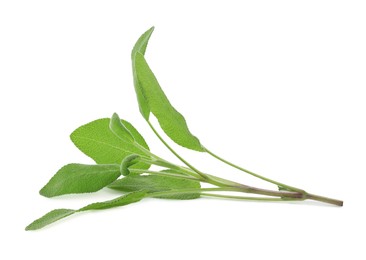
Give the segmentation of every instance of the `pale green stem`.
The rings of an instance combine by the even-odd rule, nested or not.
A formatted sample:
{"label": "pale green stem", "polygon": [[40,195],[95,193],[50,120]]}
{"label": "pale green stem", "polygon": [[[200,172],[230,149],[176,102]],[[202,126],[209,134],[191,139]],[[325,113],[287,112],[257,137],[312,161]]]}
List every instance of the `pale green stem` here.
{"label": "pale green stem", "polygon": [[185,189],[173,190],[157,192],[149,193],[145,196],[148,197],[166,196],[182,194],[199,193],[206,191],[208,192],[215,191],[228,191],[241,192],[241,190],[237,188],[223,187],[219,187],[217,188],[204,188],[196,189],[198,188],[192,189]]}
{"label": "pale green stem", "polygon": [[188,170],[177,165],[171,163],[164,160],[156,159],[152,159],[144,157],[141,157],[139,161],[144,162],[148,164],[152,164],[176,170],[183,173],[190,175],[202,181],[203,180],[200,175],[199,175],[195,172]]}
{"label": "pale green stem", "polygon": [[185,175],[169,173],[165,172],[160,172],[147,170],[135,169],[129,169],[130,172],[133,173],[141,174],[146,173],[153,175],[164,176],[175,177],[173,178],[187,179],[196,181],[200,181],[200,179],[197,179],[197,178]]}
{"label": "pale green stem", "polygon": [[203,179],[207,179],[207,176],[203,173],[197,169],[189,163],[176,152],[169,145],[160,135],[156,130],[149,120],[147,120],[147,122],[152,130],[162,143],[174,154],[177,158],[194,171],[202,177]]}
{"label": "pale green stem", "polygon": [[253,176],[281,187],[291,191],[297,191],[295,192],[305,193],[304,191],[298,188],[287,185],[276,181],[265,177],[248,170],[243,168],[228,161],[222,158],[205,148],[205,151],[212,156],[217,159],[239,170],[247,173]]}
{"label": "pale green stem", "polygon": [[219,198],[236,199],[242,200],[259,201],[293,201],[300,200],[302,199],[292,198],[286,199],[278,198],[274,198],[256,197],[241,196],[227,195],[218,194],[208,193],[201,193],[201,196],[215,197]]}

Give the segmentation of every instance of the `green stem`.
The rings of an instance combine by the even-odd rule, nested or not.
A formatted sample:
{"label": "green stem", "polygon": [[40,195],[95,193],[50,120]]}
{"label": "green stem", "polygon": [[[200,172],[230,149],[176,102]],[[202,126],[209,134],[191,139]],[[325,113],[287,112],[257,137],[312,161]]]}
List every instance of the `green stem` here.
{"label": "green stem", "polygon": [[189,163],[177,153],[171,148],[165,140],[164,140],[153,126],[149,120],[147,120],[147,122],[152,130],[162,143],[174,154],[177,158],[194,171],[198,174],[204,179],[207,179],[207,176],[203,173],[197,169]]}
{"label": "green stem", "polygon": [[187,189],[172,190],[166,191],[157,192],[149,193],[145,196],[148,197],[167,196],[180,194],[199,193],[206,191],[208,192],[215,191],[228,191],[241,192],[241,190],[237,188],[225,187],[220,187],[216,188],[213,188]]}
{"label": "green stem", "polygon": [[204,181],[203,180],[200,175],[199,175],[195,172],[191,171],[179,166],[169,162],[162,159],[154,159],[143,157],[142,158],[141,156],[140,161],[149,164],[151,164],[168,168],[176,170],[179,172],[192,176],[200,180],[200,181]]}
{"label": "green stem", "polygon": [[224,198],[235,199],[247,200],[258,201],[291,201],[300,200],[302,199],[296,198],[276,198],[254,197],[250,197],[240,196],[228,195],[220,194],[208,193],[206,192],[220,191],[241,192],[243,192],[241,190],[237,188],[224,187],[220,187],[218,188],[212,188],[190,189],[184,189],[165,191],[149,193],[146,197],[155,197],[168,196],[181,194],[198,193],[203,196],[214,197]]}
{"label": "green stem", "polygon": [[212,156],[217,159],[239,170],[247,173],[253,176],[258,178],[276,185],[290,191],[294,191],[302,193],[306,193],[304,191],[298,188],[287,185],[276,181],[265,177],[248,170],[232,163],[224,159],[213,153],[209,150],[205,148],[205,151]]}
{"label": "green stem", "polygon": [[166,176],[173,177],[183,179],[187,179],[191,180],[200,181],[200,179],[197,179],[197,178],[185,175],[169,173],[165,172],[160,172],[147,170],[135,169],[130,169],[129,171],[132,173],[142,174],[144,173],[153,174],[151,175]]}
{"label": "green stem", "polygon": [[162,160],[149,159],[141,156],[141,161],[143,162],[165,167],[179,170],[184,172],[192,176],[201,181],[218,186],[224,189],[227,188],[231,189],[235,189],[242,192],[248,193],[252,193],[261,195],[265,195],[277,197],[290,198],[296,198],[300,199],[304,198],[304,192],[279,191],[275,191],[264,189],[262,189],[246,185],[231,181],[211,175],[205,174],[206,178],[202,179],[197,173],[166,161],[165,160],[161,161]]}
{"label": "green stem", "polygon": [[243,200],[258,201],[293,201],[300,200],[295,198],[288,199],[278,198],[274,198],[256,197],[236,196],[232,195],[227,195],[208,193],[201,193],[201,196],[216,197],[220,198],[235,199]]}

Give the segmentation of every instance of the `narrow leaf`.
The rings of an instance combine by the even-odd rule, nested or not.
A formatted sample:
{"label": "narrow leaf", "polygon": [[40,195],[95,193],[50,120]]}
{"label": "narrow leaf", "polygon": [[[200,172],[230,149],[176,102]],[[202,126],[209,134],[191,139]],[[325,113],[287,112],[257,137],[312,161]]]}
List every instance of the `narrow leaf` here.
{"label": "narrow leaf", "polygon": [[128,156],[122,161],[122,162],[120,166],[120,171],[122,175],[126,176],[130,174],[130,172],[129,167],[137,163],[140,156],[135,154],[133,154]]}
{"label": "narrow leaf", "polygon": [[25,230],[35,230],[40,229],[56,221],[71,215],[77,211],[70,209],[55,209],[46,214],[40,218],[34,221],[25,228]]}
{"label": "narrow leaf", "polygon": [[[168,191],[172,190],[179,191],[179,189],[199,189],[201,184],[197,181],[166,176],[148,175],[131,175],[118,180],[108,186],[109,188],[125,192],[129,192],[141,190],[145,190],[146,192],[151,193],[163,191]],[[201,197],[199,192],[192,192],[194,193],[183,194],[164,196],[158,196],[158,198],[173,199],[193,199]]]}
{"label": "narrow leaf", "polygon": [[107,165],[94,165],[72,164],[68,164],[60,169],[40,191],[40,194],[46,197],[52,197],[66,194],[95,192],[101,189],[116,180],[121,174],[119,165],[115,164]]}
{"label": "narrow leaf", "polygon": [[143,54],[145,54],[146,48],[151,35],[154,29],[154,27],[153,27],[148,30],[142,35],[140,37],[137,41],[134,46],[131,54],[132,62],[133,73],[134,85],[137,98],[140,112],[145,119],[148,120],[149,118],[150,113],[150,109],[146,101],[146,100],[141,91],[140,83],[136,75],[135,64],[135,56],[137,52],[139,52]]}
{"label": "narrow leaf", "polygon": [[135,68],[137,77],[139,81],[139,86],[148,104],[151,111],[158,120],[161,127],[164,131],[173,141],[182,146],[190,149],[203,152],[205,150],[198,139],[189,130],[186,122],[184,118],[171,104],[159,84],[156,78],[147,63],[142,53],[136,53],[135,58]]}
{"label": "narrow leaf", "polygon": [[78,212],[82,211],[91,210],[98,210],[105,209],[122,206],[140,201],[141,200],[145,197],[146,193],[145,191],[135,191],[137,192],[132,192],[125,195],[119,197],[115,199],[103,202],[99,202],[90,204],[78,210]]}
{"label": "narrow leaf", "polygon": [[90,204],[77,210],[67,209],[56,209],[51,211],[40,218],[36,220],[26,227],[26,230],[36,230],[48,225],[61,219],[71,215],[75,213],[90,210],[100,210],[105,209],[122,206],[137,202],[144,198],[147,192],[141,191],[137,191],[139,192],[134,192],[118,197],[115,199],[103,202],[99,202]]}
{"label": "narrow leaf", "polygon": [[[123,141],[110,131],[109,127],[110,119],[108,118],[103,118],[91,122],[80,127],[73,132],[70,137],[74,144],[84,153],[93,159],[99,164],[120,164],[125,157],[131,154],[145,155],[144,153],[130,142]],[[138,132],[129,122],[122,120],[122,123],[131,134],[137,143],[149,151],[149,148],[144,139]],[[140,162],[131,167],[141,169],[148,169],[150,165]]]}
{"label": "narrow leaf", "polygon": [[135,140],[131,133],[129,131],[123,124],[121,120],[118,115],[119,114],[114,113],[111,118],[110,121],[109,127],[112,132],[123,141],[127,141],[134,142]]}

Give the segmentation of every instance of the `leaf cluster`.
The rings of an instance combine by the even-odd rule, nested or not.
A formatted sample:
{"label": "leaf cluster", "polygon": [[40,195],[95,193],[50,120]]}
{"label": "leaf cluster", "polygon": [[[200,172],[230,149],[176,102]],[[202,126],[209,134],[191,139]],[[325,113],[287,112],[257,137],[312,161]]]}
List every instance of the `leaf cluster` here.
{"label": "leaf cluster", "polygon": [[[150,28],[138,39],[132,50],[131,56],[134,86],[141,115],[159,139],[185,166],[172,163],[151,152],[145,140],[133,125],[126,120],[122,119],[115,113],[109,118],[103,118],[88,123],[76,129],[70,136],[72,141],[79,150],[94,160],[96,164],[88,165],[75,163],[67,164],[58,171],[40,191],[41,195],[49,198],[64,195],[96,192],[104,188],[114,189],[122,194],[116,198],[108,201],[92,203],[76,210],[72,209],[56,209],[51,211],[27,226],[25,230],[36,230],[73,214],[91,210],[99,210],[122,206],[138,202],[145,198],[154,198],[183,200],[196,199],[202,196],[209,196],[264,201],[300,200],[309,199],[317,200],[341,206],[343,202],[310,194],[300,189],[267,178],[247,170],[225,160],[204,147],[198,138],[191,133],[184,117],[172,105],[165,94],[145,58],[145,54],[149,40],[154,28]],[[151,114],[157,118],[160,127],[169,138],[177,144],[186,148],[200,152],[205,152],[217,159],[237,169],[278,186],[279,191],[267,190],[252,187],[214,176],[200,171],[179,155],[164,139],[158,132],[150,121]],[[270,197],[243,197],[211,193],[216,191],[230,191],[264,195]],[[202,188],[200,183],[205,183],[214,187]],[[161,170],[154,170],[152,166],[164,168]]]}

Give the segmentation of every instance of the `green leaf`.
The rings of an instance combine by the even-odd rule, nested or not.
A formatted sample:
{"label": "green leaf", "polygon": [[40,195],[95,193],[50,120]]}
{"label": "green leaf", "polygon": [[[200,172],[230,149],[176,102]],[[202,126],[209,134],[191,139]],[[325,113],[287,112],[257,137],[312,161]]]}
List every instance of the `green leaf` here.
{"label": "green leaf", "polygon": [[124,125],[118,115],[119,114],[114,113],[111,118],[110,121],[109,127],[112,132],[123,141],[127,141],[134,142],[135,140],[131,133],[129,131]]}
{"label": "green leaf", "polygon": [[186,122],[184,118],[171,104],[161,88],[156,78],[147,63],[142,53],[136,53],[135,58],[135,68],[141,90],[148,104],[151,111],[158,120],[161,127],[164,131],[173,141],[182,146],[190,149],[203,152],[205,150],[198,139],[189,130]]}
{"label": "green leaf", "polygon": [[[110,120],[109,118],[103,118],[91,122],[80,127],[73,132],[70,137],[74,144],[84,153],[93,159],[99,164],[120,164],[125,157],[131,154],[145,155],[140,149],[130,142],[126,142],[117,137],[109,128]],[[138,132],[129,122],[122,120],[122,123],[131,134],[137,143],[149,151],[149,148],[142,136]],[[140,162],[131,167],[141,169],[148,169],[150,165]]]}
{"label": "green leaf", "polygon": [[[141,190],[145,190],[146,192],[151,193],[165,191],[178,191],[184,189],[199,189],[201,184],[197,181],[172,177],[168,176],[146,175],[131,175],[118,180],[117,180],[108,186],[109,188],[125,192],[129,192]],[[164,196],[157,196],[157,198],[174,199],[191,199],[200,198],[200,192],[191,192],[193,193]]]}
{"label": "green leaf", "polygon": [[95,192],[101,189],[116,180],[121,174],[119,165],[115,164],[105,165],[94,165],[72,164],[68,164],[60,169],[40,191],[40,194],[46,197],[52,197],[66,194],[81,193]]}
{"label": "green leaf", "polygon": [[26,230],[36,230],[48,225],[61,219],[71,215],[75,213],[90,210],[100,210],[105,209],[122,206],[137,202],[144,198],[146,194],[144,190],[123,195],[115,199],[103,202],[99,202],[90,204],[77,210],[67,209],[56,209],[51,211],[40,218],[34,221],[26,227]]}
{"label": "green leaf", "polygon": [[141,200],[145,197],[146,193],[146,191],[135,191],[137,192],[132,192],[119,197],[115,199],[103,202],[99,202],[90,204],[78,210],[78,212],[89,210],[98,210],[105,209],[122,206],[140,201]]}
{"label": "green leaf", "polygon": [[70,209],[55,209],[46,214],[40,218],[34,221],[25,228],[25,230],[29,231],[30,230],[35,230],[40,229],[54,222],[71,215],[77,211]]}
{"label": "green leaf", "polygon": [[141,91],[140,83],[136,75],[135,64],[135,56],[137,52],[143,53],[144,55],[146,50],[148,42],[152,33],[154,29],[154,27],[153,27],[148,30],[142,35],[140,37],[135,44],[131,53],[132,63],[133,72],[134,86],[137,98],[140,112],[145,119],[148,120],[149,118],[150,113],[150,109],[142,92]]}
{"label": "green leaf", "polygon": [[126,176],[130,174],[129,167],[137,163],[140,156],[135,154],[134,154],[127,156],[122,162],[120,166],[120,171],[122,175]]}

